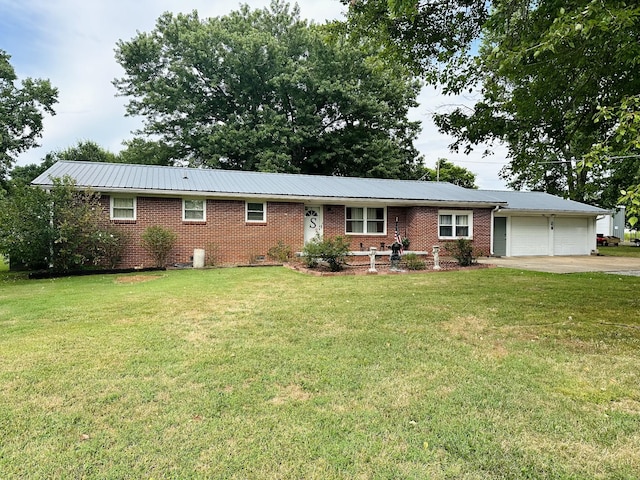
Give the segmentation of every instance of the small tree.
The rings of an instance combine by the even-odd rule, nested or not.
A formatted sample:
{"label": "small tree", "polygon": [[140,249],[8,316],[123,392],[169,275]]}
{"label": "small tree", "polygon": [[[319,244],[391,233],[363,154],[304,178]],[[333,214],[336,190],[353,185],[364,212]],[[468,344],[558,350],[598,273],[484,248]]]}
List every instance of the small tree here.
{"label": "small tree", "polygon": [[156,266],[160,268],[165,267],[170,253],[177,241],[177,233],[160,226],[151,226],[146,229],[142,235],[142,246],[153,258]]}
{"label": "small tree", "polygon": [[319,260],[327,262],[331,271],[341,271],[344,265],[346,256],[350,249],[350,244],[342,235],[322,240],[318,237],[315,238],[306,245],[303,250],[305,264],[311,268],[317,267]]}

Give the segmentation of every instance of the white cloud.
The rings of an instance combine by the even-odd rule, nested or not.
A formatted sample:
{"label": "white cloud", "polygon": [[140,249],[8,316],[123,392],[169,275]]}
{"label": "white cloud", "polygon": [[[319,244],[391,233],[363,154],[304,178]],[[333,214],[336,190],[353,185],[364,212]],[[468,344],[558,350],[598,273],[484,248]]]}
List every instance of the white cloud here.
{"label": "white cloud", "polygon": [[[46,153],[75,145],[79,140],[92,140],[115,152],[120,150],[122,141],[131,138],[130,132],[141,125],[141,119],[124,117],[126,99],[115,96],[116,91],[111,82],[124,73],[113,57],[118,40],[129,40],[139,32],[152,30],[158,17],[165,11],[176,13],[197,10],[201,17],[225,15],[239,7],[239,3],[217,0],[110,0],[60,0],[53,2],[46,0],[34,0],[18,3],[11,0],[0,0],[0,9],[6,13],[5,20],[0,20],[0,28],[10,24],[19,26],[0,34],[0,45],[9,45],[13,65],[20,77],[48,78],[60,91],[59,102],[55,107],[57,115],[46,119],[40,148],[30,150],[18,159],[20,164],[39,163]],[[429,115],[452,100],[431,89],[425,89],[420,97],[421,105],[412,111],[411,117],[423,123],[423,132],[416,144],[428,165],[433,164],[437,158],[444,157],[471,170],[478,175],[478,182],[482,188],[505,188],[497,175],[500,165],[488,164],[487,161],[498,161],[503,157],[493,156],[489,160],[481,159],[479,152],[469,156],[450,153],[447,147],[451,139],[438,133]],[[338,1],[299,0],[301,16],[317,23],[341,18],[346,8]],[[254,8],[264,8],[270,4],[270,0],[248,0],[248,4]],[[14,54],[10,47],[20,50]],[[463,98],[452,101],[468,101]]]}

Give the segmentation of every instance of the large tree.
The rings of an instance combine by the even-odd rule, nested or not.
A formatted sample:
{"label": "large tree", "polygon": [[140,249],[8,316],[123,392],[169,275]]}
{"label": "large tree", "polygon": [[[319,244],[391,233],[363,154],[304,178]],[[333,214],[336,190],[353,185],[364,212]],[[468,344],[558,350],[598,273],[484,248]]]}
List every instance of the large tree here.
{"label": "large tree", "polygon": [[[502,173],[512,187],[547,191],[577,200],[598,203],[617,164],[602,162],[585,166],[583,161],[594,145],[606,139],[615,122],[594,120],[600,108],[618,105],[628,96],[640,91],[640,77],[636,74],[640,43],[637,7],[631,9],[621,2],[602,2],[547,0],[535,3],[504,1],[494,1],[492,13],[485,27],[484,38],[471,75],[462,75],[456,78],[458,90],[481,83],[481,98],[471,110],[459,108],[452,112],[436,116],[436,122],[443,131],[457,137],[453,147],[470,149],[477,143],[497,140],[507,144],[509,163]],[[581,22],[574,19],[587,9],[592,15]]]}
{"label": "large tree", "polygon": [[151,140],[160,139],[173,161],[188,161],[191,165],[234,169],[356,176],[411,177],[419,160],[413,144],[420,124],[407,120],[408,108],[415,106],[419,85],[402,68],[384,63],[365,45],[352,45],[339,28],[327,29],[300,20],[297,8],[275,0],[270,9],[252,10],[246,5],[226,16],[201,20],[196,13],[185,15],[165,14],[158,19],[155,30],[118,43],[116,57],[127,74],[114,82],[120,94],[130,97],[127,114],[145,116],[143,133]]}
{"label": "large tree", "polygon": [[0,190],[2,189],[8,172],[19,154],[37,145],[37,141],[41,136],[43,125],[43,118],[45,114],[54,115],[53,105],[57,102],[58,91],[46,80],[26,78],[18,84],[18,78],[10,62],[10,55],[0,49]]}

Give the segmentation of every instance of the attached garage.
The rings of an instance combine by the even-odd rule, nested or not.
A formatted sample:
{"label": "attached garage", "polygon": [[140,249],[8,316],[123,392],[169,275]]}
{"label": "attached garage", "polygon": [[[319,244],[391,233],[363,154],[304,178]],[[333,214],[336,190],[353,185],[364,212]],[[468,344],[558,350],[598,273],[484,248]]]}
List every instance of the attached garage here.
{"label": "attached garage", "polygon": [[[581,217],[557,217],[555,220],[555,226],[553,234],[553,241],[554,255],[588,255],[594,247],[592,245],[596,237],[592,219]],[[590,238],[593,242],[589,242]]]}
{"label": "attached garage", "polygon": [[511,256],[542,255],[549,255],[549,223],[547,218],[543,217],[514,217],[510,218],[510,226],[508,221],[507,237],[511,252]]}
{"label": "attached garage", "polygon": [[501,207],[494,212],[493,255],[517,256],[589,255],[596,247],[596,218],[608,212],[596,207],[564,199],[541,192],[500,192],[500,196],[508,202],[508,207]]}

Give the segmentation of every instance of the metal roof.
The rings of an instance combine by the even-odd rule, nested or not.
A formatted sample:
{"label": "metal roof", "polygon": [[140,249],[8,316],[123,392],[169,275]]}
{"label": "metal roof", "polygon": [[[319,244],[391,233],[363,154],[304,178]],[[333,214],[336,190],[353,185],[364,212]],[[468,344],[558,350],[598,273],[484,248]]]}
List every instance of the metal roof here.
{"label": "metal roof", "polygon": [[577,214],[600,215],[611,213],[607,210],[575,201],[569,200],[543,192],[517,191],[486,191],[505,201],[508,205],[505,207],[501,207],[501,210],[507,211],[528,213],[549,212],[573,213]]}
{"label": "metal roof", "polygon": [[133,191],[137,193],[156,195],[172,194],[217,197],[257,197],[266,199],[301,200],[320,200],[326,202],[350,201],[415,203],[426,204],[479,205],[496,206],[506,203],[492,193],[463,188],[449,183],[348,177],[304,175],[190,168],[75,161],[59,161],[38,177],[31,183],[44,187],[52,185],[51,178],[60,178],[67,175],[74,178],[78,187],[88,187],[99,192]]}
{"label": "metal roof", "polygon": [[504,212],[541,213],[548,212],[593,215],[611,213],[603,209],[541,192],[501,191],[467,189],[449,183],[348,177],[304,175],[190,168],[75,161],[59,161],[35,179],[32,184],[44,187],[52,186],[51,178],[60,178],[67,175],[74,178],[78,187],[87,187],[101,193],[132,191],[138,194],[220,197],[227,198],[251,198],[331,202],[338,203],[346,201],[360,202],[408,204],[463,206],[467,205],[498,206]]}

